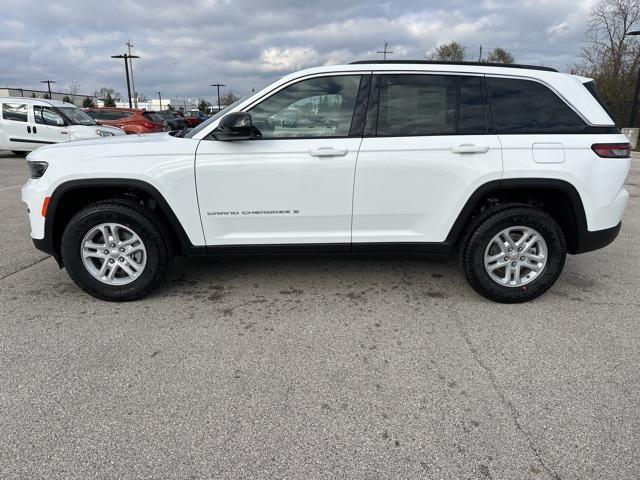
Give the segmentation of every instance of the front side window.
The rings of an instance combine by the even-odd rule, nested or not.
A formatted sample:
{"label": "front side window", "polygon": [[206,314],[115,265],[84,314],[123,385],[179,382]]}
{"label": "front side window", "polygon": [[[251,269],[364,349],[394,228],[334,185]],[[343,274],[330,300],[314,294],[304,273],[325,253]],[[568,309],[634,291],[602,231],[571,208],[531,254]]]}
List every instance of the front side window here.
{"label": "front side window", "polygon": [[4,103],[2,106],[2,115],[3,119],[8,120],[23,122],[27,122],[28,119],[27,106],[26,104],[16,104]]}
{"label": "front side window", "polygon": [[72,125],[80,125],[89,126],[96,125],[94,119],[85,112],[76,107],[59,107],[58,109],[68,120]]}
{"label": "front side window", "polygon": [[39,124],[55,126],[58,126],[58,119],[62,120],[62,118],[53,108],[49,107],[40,106],[36,105],[34,108],[35,123]]}
{"label": "front side window", "polygon": [[379,104],[377,130],[377,136],[443,135],[453,134],[455,130],[455,119],[457,95],[457,76],[420,75],[406,74],[404,75],[381,75],[380,80]]}
{"label": "front side window", "polygon": [[575,112],[560,98],[551,90],[543,84],[529,80],[498,78],[488,77],[487,81],[491,98],[491,105],[494,123],[497,133],[507,134],[566,133],[580,133],[585,130],[585,124]]}
{"label": "front side window", "polygon": [[323,137],[345,137],[349,135],[353,115],[361,79],[361,75],[345,75],[321,77],[300,81],[274,94],[250,110],[254,126],[260,131],[263,139]]}

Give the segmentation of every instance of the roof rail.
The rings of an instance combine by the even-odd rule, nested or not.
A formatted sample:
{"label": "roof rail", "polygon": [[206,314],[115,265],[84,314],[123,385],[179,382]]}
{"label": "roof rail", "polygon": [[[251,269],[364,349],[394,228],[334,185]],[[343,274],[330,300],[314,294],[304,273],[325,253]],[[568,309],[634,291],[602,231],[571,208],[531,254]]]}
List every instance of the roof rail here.
{"label": "roof rail", "polygon": [[351,64],[415,64],[438,65],[451,65],[474,66],[484,66],[510,68],[527,69],[554,72],[558,72],[558,70],[550,67],[530,65],[516,64],[493,63],[489,62],[442,61],[430,60],[362,60],[351,62]]}

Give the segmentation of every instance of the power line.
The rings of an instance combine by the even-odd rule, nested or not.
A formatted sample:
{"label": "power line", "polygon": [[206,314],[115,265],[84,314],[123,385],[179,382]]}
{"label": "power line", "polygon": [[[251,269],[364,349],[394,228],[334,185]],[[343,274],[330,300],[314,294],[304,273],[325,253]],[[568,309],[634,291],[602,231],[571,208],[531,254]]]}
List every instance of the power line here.
{"label": "power line", "polygon": [[220,98],[220,87],[222,87],[226,86],[225,84],[215,83],[217,84],[212,84],[209,86],[213,86],[217,87],[217,95],[218,107],[218,111],[222,110],[221,109]]}
{"label": "power line", "polygon": [[375,53],[379,54],[383,54],[383,60],[386,60],[387,54],[392,54],[395,52],[387,50],[388,46],[388,42],[386,40],[384,43],[384,49],[381,51],[379,50]]}
{"label": "power line", "polygon": [[48,93],[49,99],[52,99],[51,84],[52,83],[56,83],[56,81],[50,80],[43,80],[39,83],[46,83],[48,87]]}
{"label": "power line", "polygon": [[120,59],[120,58],[124,59],[125,65],[125,70],[127,87],[128,97],[129,108],[133,108],[132,106],[131,89],[130,84],[129,69],[129,65],[128,58],[140,58],[139,56],[131,55],[126,54],[110,56],[112,58],[116,58]]}

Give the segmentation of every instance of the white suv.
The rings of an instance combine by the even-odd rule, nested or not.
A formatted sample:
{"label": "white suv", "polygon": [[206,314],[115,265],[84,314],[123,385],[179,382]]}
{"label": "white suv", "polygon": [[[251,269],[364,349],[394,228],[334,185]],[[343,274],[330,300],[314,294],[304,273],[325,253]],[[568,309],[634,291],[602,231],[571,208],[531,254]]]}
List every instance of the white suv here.
{"label": "white suv", "polygon": [[562,271],[567,253],[576,254],[607,246],[617,236],[628,197],[623,185],[630,167],[628,141],[612,121],[591,80],[541,67],[486,64],[376,61],[308,69],[287,76],[222,111],[182,137],[162,134],[108,138],[44,147],[27,156],[32,176],[21,192],[28,207],[35,246],[52,255],[84,291],[106,300],[132,300],[149,292],[164,275],[173,255],[214,255],[248,253],[412,253],[442,260],[458,252],[471,287],[487,298],[502,302],[527,302],[550,288]]}

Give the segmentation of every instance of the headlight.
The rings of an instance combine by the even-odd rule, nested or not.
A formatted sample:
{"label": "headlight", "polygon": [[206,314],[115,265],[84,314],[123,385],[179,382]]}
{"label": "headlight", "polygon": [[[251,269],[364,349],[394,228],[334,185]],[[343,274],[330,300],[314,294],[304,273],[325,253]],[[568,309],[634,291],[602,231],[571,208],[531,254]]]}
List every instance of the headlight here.
{"label": "headlight", "polygon": [[48,167],[48,163],[41,161],[27,161],[28,166],[30,170],[30,175],[32,179],[36,179],[43,176]]}
{"label": "headlight", "polygon": [[105,137],[115,136],[116,135],[112,132],[105,130],[100,129],[96,129],[95,132],[98,136]]}

